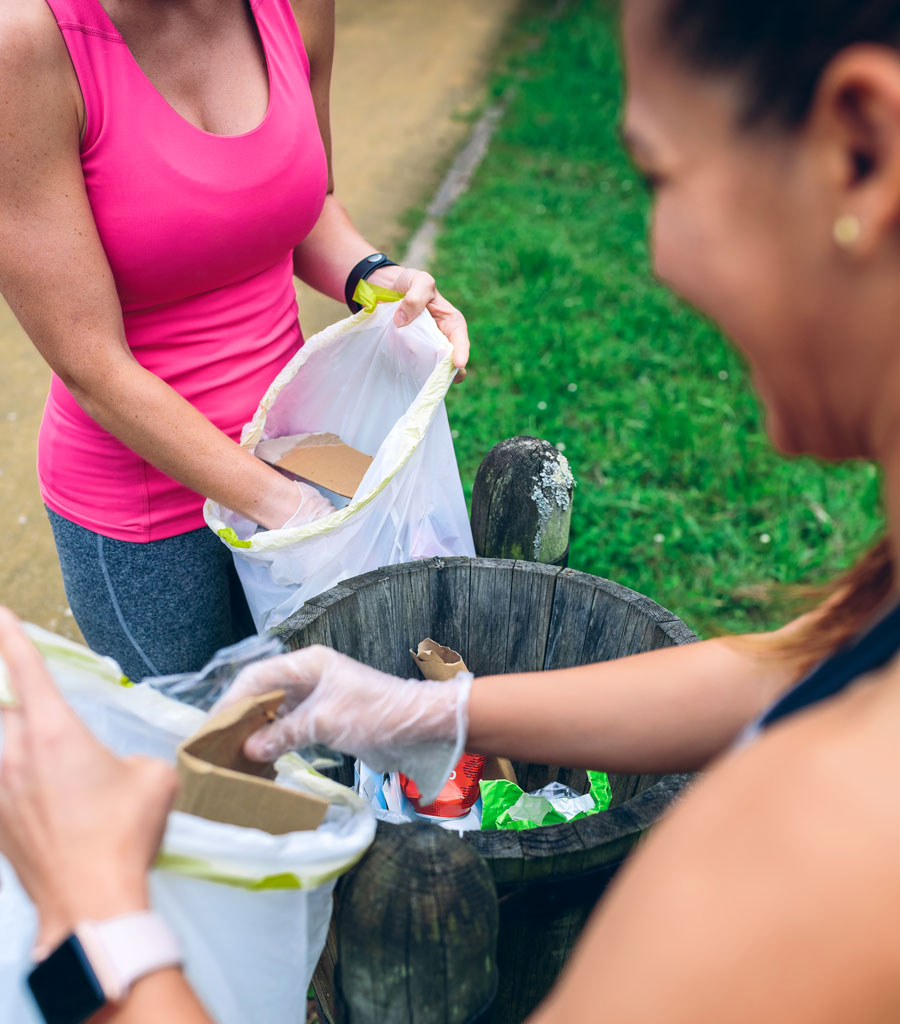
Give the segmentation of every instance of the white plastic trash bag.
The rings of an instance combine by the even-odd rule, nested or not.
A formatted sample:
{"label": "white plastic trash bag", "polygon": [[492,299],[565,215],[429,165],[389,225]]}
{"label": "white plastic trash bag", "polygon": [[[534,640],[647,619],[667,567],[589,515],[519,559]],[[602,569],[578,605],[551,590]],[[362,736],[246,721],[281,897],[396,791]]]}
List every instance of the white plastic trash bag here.
{"label": "white plastic trash bag", "polygon": [[455,375],[450,344],[426,311],[403,329],[393,325],[396,302],[381,302],[313,336],[271,384],[253,419],[242,431],[241,446],[253,451],[260,441],[306,433],[334,433],[352,447],[375,457],[351,500],[323,490],[339,510],[315,522],[290,529],[263,531],[255,524],[209,500],[204,505],[205,521],[231,549],[257,628],[262,631],[279,623],[310,599],[349,577],[386,565],[434,556],[474,556],[474,549],[443,399]]}
{"label": "white plastic trash bag", "polygon": [[[301,759],[290,754],[277,762],[277,781],[330,801],[325,820],[318,829],[280,835],[214,822],[176,811],[170,815],[158,863],[151,876],[151,901],[178,935],[185,955],[185,974],[217,1024],[305,1024],[306,997],[312,974],[324,944],[331,911],[331,895],[336,878],[360,858],[374,838],[374,818],[368,805],[350,790],[310,771]],[[42,652],[60,690],[99,739],[119,755],[148,754],[174,762],[176,746],[195,731],[206,717],[203,712],[160,694],[146,685],[126,686],[117,663],[30,625],[27,630]],[[26,986],[37,916],[8,863],[0,856],[0,1024],[38,1024],[40,1019]]]}

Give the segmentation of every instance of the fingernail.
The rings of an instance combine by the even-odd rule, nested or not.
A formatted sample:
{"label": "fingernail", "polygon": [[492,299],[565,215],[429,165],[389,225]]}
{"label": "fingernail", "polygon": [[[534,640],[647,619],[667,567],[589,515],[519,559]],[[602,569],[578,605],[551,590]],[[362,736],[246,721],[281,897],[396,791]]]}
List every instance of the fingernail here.
{"label": "fingernail", "polygon": [[397,312],[395,316],[395,323],[399,326],[404,326],[409,322],[409,318],[405,310],[401,308]]}

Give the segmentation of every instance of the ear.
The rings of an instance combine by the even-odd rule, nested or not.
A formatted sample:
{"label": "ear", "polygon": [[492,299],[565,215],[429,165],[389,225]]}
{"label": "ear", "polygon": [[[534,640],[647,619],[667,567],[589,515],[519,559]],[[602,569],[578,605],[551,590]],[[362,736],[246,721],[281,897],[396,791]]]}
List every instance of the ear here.
{"label": "ear", "polygon": [[887,47],[872,45],[856,45],[841,52],[826,69],[817,88],[812,110],[811,123],[824,140],[828,157],[829,177],[833,185],[834,219],[849,215],[857,218],[860,225],[859,239],[853,246],[854,255],[861,257],[875,253],[885,242],[892,243],[900,237],[900,53]]}

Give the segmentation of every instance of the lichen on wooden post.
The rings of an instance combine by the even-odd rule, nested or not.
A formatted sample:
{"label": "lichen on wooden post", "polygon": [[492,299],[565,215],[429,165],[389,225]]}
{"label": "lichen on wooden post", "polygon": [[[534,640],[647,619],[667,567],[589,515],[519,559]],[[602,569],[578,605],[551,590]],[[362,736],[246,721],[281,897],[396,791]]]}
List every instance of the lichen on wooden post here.
{"label": "lichen on wooden post", "polygon": [[488,453],[478,470],[472,496],[472,527],[476,553],[483,557],[519,559],[563,566],[567,565],[574,482],[567,458],[548,442],[534,437],[515,437],[499,443]]}

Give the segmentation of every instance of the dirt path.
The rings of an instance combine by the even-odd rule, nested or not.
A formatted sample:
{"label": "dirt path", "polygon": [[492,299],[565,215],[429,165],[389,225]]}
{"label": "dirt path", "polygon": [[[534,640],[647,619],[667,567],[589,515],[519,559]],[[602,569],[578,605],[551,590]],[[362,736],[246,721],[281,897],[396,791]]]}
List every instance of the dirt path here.
{"label": "dirt path", "polygon": [[[482,101],[483,80],[518,0],[456,0],[451,4],[425,3],[421,0],[338,0],[338,41],[332,103],[337,191],[365,235],[376,245],[392,252],[403,232],[399,219],[405,211],[428,200],[441,170],[465,136],[469,126],[457,116]],[[66,603],[50,531],[38,491],[34,467],[37,431],[50,373],[0,299],[0,341],[6,367],[0,382],[0,531],[5,544],[0,573],[0,599],[25,618],[76,639],[79,635]],[[306,335],[347,314],[345,308],[318,295],[301,292],[301,319]]]}

